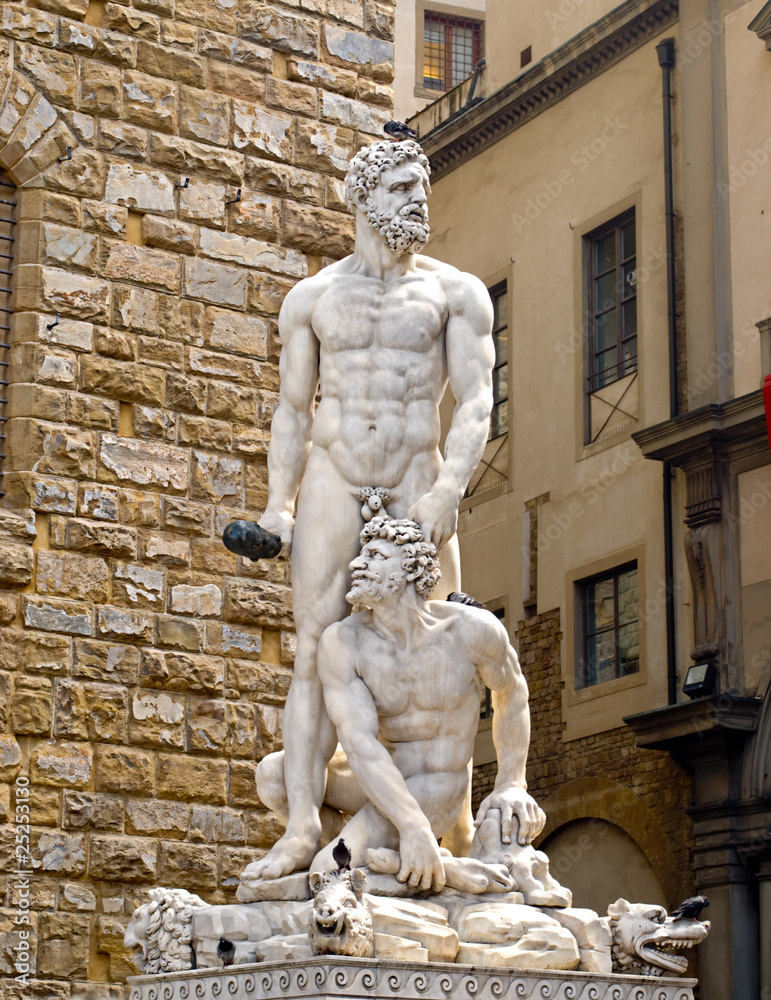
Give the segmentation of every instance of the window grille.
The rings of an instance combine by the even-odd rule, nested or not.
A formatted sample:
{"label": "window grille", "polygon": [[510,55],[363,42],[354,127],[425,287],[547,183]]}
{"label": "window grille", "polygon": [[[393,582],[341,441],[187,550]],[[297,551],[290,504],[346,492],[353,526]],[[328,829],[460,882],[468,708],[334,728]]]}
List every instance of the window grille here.
{"label": "window grille", "polygon": [[637,563],[633,562],[577,584],[577,594],[582,632],[582,642],[576,644],[579,655],[576,665],[575,688],[581,689],[638,672],[640,640]]}
{"label": "window grille", "polygon": [[426,11],[424,15],[424,66],[423,85],[426,89],[446,92],[470,77],[482,53],[482,21],[454,17]]}
{"label": "window grille", "polygon": [[488,441],[507,433],[508,425],[508,307],[507,284],[505,281],[489,290],[494,309],[493,336],[495,348],[495,365],[493,373],[493,405]]}
{"label": "window grille", "polygon": [[588,392],[591,393],[637,370],[637,278],[635,216],[632,211],[612,221],[606,226],[587,237],[587,248],[589,255],[589,353]]}
{"label": "window grille", "polygon": [[15,221],[14,213],[17,203],[15,197],[15,186],[4,172],[0,171],[0,377],[0,446],[0,498],[5,495],[3,487],[3,461],[5,457],[5,425],[7,420],[5,408],[7,402],[9,338],[11,313],[11,288]]}

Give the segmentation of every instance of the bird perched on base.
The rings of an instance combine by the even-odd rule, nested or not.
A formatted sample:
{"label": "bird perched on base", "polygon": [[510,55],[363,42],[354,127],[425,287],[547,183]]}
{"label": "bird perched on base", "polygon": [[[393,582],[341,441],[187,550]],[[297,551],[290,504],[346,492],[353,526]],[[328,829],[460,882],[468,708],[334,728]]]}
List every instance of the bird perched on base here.
{"label": "bird perched on base", "polygon": [[408,139],[412,139],[416,140],[419,138],[418,133],[402,122],[393,120],[388,122],[384,126],[384,132],[390,137],[398,142]]}
{"label": "bird perched on base", "polygon": [[670,913],[671,917],[677,919],[686,919],[697,920],[703,908],[709,906],[709,899],[703,895],[698,895],[687,899],[680,904],[675,910]]}
{"label": "bird perched on base", "polygon": [[216,951],[218,958],[222,961],[223,967],[227,967],[233,964],[236,949],[233,942],[222,936],[219,940]]}
{"label": "bird perched on base", "polygon": [[351,857],[351,853],[347,846],[342,838],[340,838],[334,848],[332,854],[337,867],[337,871],[350,870]]}

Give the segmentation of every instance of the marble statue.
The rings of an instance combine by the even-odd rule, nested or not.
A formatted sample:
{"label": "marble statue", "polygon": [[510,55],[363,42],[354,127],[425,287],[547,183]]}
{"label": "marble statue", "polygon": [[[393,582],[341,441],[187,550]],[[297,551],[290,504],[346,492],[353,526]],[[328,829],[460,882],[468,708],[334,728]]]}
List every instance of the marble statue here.
{"label": "marble statue", "polygon": [[363,892],[366,885],[366,874],[359,869],[313,873],[308,883],[313,894],[313,907],[308,923],[308,939],[312,954],[331,954],[355,957],[374,957],[374,934],[371,914],[363,898]]}
{"label": "marble statue", "polygon": [[[373,486],[389,490],[391,514],[416,520],[440,553],[445,593],[459,589],[459,558],[455,534],[459,503],[481,456],[487,435],[492,399],[492,307],[484,284],[475,277],[420,254],[429,234],[426,200],[429,189],[429,163],[417,143],[383,141],[363,148],[352,160],[346,177],[346,199],[357,220],[354,254],[299,282],[287,295],[279,316],[281,397],[273,420],[268,458],[270,496],[260,526],[277,534],[292,553],[292,579],[297,645],[293,678],[284,713],[284,740],[288,814],[286,832],[266,857],[250,866],[249,877],[276,878],[307,867],[318,852],[322,826],[319,814],[329,763],[338,740],[326,711],[316,665],[316,647],[323,630],[347,615],[348,563],[357,555],[361,518],[357,490]],[[457,403],[441,457],[439,405],[448,384]],[[461,837],[467,847],[472,833],[468,816]],[[321,397],[314,415],[317,388]]]}

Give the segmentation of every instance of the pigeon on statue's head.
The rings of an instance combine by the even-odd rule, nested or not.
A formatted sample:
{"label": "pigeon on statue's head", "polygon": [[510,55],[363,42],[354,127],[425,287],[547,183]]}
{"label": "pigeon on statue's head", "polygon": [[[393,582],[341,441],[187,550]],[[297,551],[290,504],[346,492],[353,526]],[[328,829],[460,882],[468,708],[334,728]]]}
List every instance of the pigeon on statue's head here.
{"label": "pigeon on statue's head", "polygon": [[703,895],[699,895],[689,898],[682,902],[675,910],[670,913],[670,916],[676,919],[686,919],[697,920],[703,908],[709,906],[709,899]]}
{"label": "pigeon on statue's head", "polygon": [[419,138],[418,133],[403,122],[393,120],[388,122],[384,126],[384,132],[391,138],[398,142],[408,139],[412,139],[416,140]]}

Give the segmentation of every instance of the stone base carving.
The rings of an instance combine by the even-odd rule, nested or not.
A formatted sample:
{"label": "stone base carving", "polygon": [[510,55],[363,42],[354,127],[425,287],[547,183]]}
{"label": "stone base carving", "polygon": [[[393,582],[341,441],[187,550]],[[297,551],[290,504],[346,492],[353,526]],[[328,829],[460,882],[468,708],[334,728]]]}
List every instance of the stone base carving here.
{"label": "stone base carving", "polygon": [[693,1000],[694,980],[609,975],[575,972],[532,972],[443,964],[426,965],[421,962],[336,958],[327,956],[287,963],[278,962],[129,978],[130,1000],[219,1000],[226,996],[230,1000],[335,1000],[349,997],[359,1000],[466,1000],[471,996],[478,1000]]}

